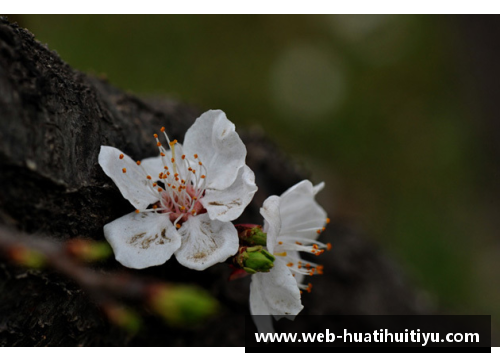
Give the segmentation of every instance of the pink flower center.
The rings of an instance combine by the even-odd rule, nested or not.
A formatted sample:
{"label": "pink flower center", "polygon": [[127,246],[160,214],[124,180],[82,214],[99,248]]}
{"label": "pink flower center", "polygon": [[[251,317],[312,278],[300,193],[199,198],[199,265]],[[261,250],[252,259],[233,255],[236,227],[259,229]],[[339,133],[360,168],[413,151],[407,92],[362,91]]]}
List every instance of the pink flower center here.
{"label": "pink flower center", "polygon": [[190,185],[185,188],[186,194],[190,196],[190,199],[179,194],[172,195],[165,191],[161,192],[162,200],[156,204],[159,208],[164,205],[161,212],[165,213],[169,213],[169,217],[172,222],[175,222],[180,225],[187,220],[189,216],[201,214],[207,212],[199,200],[204,196],[202,194],[198,199],[196,190]]}

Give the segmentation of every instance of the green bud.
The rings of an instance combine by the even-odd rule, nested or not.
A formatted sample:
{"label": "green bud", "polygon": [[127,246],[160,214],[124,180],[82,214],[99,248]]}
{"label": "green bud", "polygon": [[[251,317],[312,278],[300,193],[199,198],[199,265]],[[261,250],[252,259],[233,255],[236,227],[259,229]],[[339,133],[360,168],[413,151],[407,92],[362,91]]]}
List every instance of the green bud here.
{"label": "green bud", "polygon": [[140,329],[142,325],[142,320],[137,314],[137,313],[127,307],[119,305],[111,305],[103,307],[107,316],[112,323],[132,333],[137,333]]}
{"label": "green bud", "polygon": [[66,245],[67,249],[71,255],[85,262],[94,262],[101,261],[105,260],[113,254],[112,250],[110,246],[107,242],[98,242],[86,239],[80,238],[76,238],[69,241]]}
{"label": "green bud", "polygon": [[153,291],[150,304],[157,314],[163,317],[168,324],[175,326],[181,326],[188,327],[201,322],[210,316],[216,313],[218,309],[218,303],[209,293],[202,289],[196,287],[186,286],[161,286]]}
{"label": "green bud", "polygon": [[262,231],[262,227],[259,225],[249,225],[244,224],[240,225],[236,225],[239,233],[239,238],[247,244],[250,245],[257,245],[266,246],[267,238],[267,234]]}
{"label": "green bud", "polygon": [[35,250],[23,247],[14,247],[10,252],[12,259],[19,264],[25,267],[36,269],[39,269],[45,266],[46,262],[46,257],[41,253]]}
{"label": "green bud", "polygon": [[240,248],[240,253],[237,258],[238,263],[247,273],[252,274],[259,272],[269,272],[274,265],[275,257],[267,251],[261,246],[253,246],[255,247]]}

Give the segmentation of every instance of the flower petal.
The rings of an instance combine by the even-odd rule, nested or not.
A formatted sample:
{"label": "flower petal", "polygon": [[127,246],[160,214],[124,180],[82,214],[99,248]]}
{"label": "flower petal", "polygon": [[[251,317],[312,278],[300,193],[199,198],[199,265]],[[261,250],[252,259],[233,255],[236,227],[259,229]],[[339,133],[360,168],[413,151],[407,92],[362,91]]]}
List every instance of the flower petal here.
{"label": "flower petal", "polygon": [[[283,260],[278,257],[275,261],[274,266],[269,273],[257,273],[252,276],[251,295],[250,301],[253,297],[255,303],[253,307],[258,314],[263,313],[266,311],[277,319],[284,316],[295,316],[301,311],[303,307],[301,303],[300,291],[297,285],[297,282]],[[259,297],[262,301],[257,302]]]}
{"label": "flower petal", "polygon": [[[160,156],[143,159],[141,162],[141,164],[146,171],[148,175],[152,177],[154,181],[159,181],[159,173],[165,172],[164,166],[167,166],[171,173],[174,174],[174,168],[172,162],[173,154],[171,150],[165,150],[165,156]],[[180,143],[176,143],[174,147],[175,149],[175,154],[176,162],[175,160],[176,169],[179,174],[181,178],[187,178],[188,174],[186,162],[181,159],[184,154],[182,145]]]}
{"label": "flower petal", "polygon": [[254,279],[257,274],[252,276],[252,281],[250,285],[250,310],[253,320],[256,325],[257,329],[259,333],[270,333],[274,332],[272,321],[269,310],[263,298],[261,291],[259,287],[260,286],[259,282],[254,282]]}
{"label": "flower petal", "polygon": [[192,269],[199,270],[203,270],[219,262],[223,262],[229,257],[234,255],[238,250],[238,235],[236,229],[233,224],[210,219],[207,213],[189,218],[182,226],[179,230],[182,240],[182,245],[175,253],[176,257],[180,264]]}
{"label": "flower petal", "polygon": [[145,170],[147,174],[151,176],[155,182],[159,180],[159,173],[164,171],[164,166],[162,160],[160,156],[156,156],[158,157],[154,157],[143,159],[141,162],[141,164]]}
{"label": "flower petal", "polygon": [[[284,260],[287,265],[289,262],[296,263],[300,260],[301,261],[305,264],[307,262],[302,259],[301,260],[300,254],[299,252],[295,250],[291,250],[288,248],[286,248],[287,256],[279,260]],[[305,275],[300,273],[295,273],[294,277],[297,283],[298,284],[302,284],[302,283],[304,279]]]}
{"label": "flower petal", "polygon": [[325,211],[314,199],[315,194],[323,187],[323,183],[314,187],[310,181],[304,180],[286,191],[280,198],[281,203],[280,207],[281,225],[280,237],[286,234],[290,234],[299,237],[311,239],[316,239],[318,235],[317,230],[322,228],[326,223],[326,219],[327,215]]}
{"label": "flower petal", "polygon": [[319,192],[324,189],[325,184],[326,183],[322,182],[314,186],[313,187],[313,194],[315,195]]}
{"label": "flower petal", "polygon": [[231,186],[237,177],[238,171],[245,163],[246,149],[235,129],[235,125],[227,119],[225,113],[219,110],[210,110],[201,115],[190,128],[185,135],[184,146],[185,151],[188,158],[192,158],[194,154],[198,154],[201,160],[207,169],[207,187],[214,189],[223,190]]}
{"label": "flower petal", "polygon": [[[144,209],[149,205],[159,200],[159,196],[152,191],[148,185],[148,181],[144,172],[129,156],[125,155],[117,148],[106,146],[101,146],[98,161],[106,175],[110,177],[119,189],[123,197],[129,201],[136,209]],[[123,169],[127,169],[124,174]],[[119,158],[123,154],[122,159]]]}
{"label": "flower petal", "polygon": [[112,247],[114,251],[116,260],[126,267],[138,269],[164,264],[181,245],[181,238],[176,229],[169,219],[168,215],[153,213],[137,213],[133,212],[122,217],[104,226],[104,233],[105,237]]}
{"label": "flower petal", "polygon": [[214,189],[207,189],[205,195],[201,200],[202,205],[205,207],[211,219],[215,221],[215,219],[226,222],[233,220],[239,217],[252,199],[257,189],[255,182],[255,176],[253,172],[248,166],[244,165],[239,171],[235,182],[228,188],[222,191]]}
{"label": "flower petal", "polygon": [[261,215],[264,217],[264,226],[263,230],[267,235],[267,241],[266,246],[270,253],[274,253],[275,248],[277,245],[277,239],[281,229],[280,204],[280,197],[276,196],[269,196],[264,202],[263,206],[260,210]]}

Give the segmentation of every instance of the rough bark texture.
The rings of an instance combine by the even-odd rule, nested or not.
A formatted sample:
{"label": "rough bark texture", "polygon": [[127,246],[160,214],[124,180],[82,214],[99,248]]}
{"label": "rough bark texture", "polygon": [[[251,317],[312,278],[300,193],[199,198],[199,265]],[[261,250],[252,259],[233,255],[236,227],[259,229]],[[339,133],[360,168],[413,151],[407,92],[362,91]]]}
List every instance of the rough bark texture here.
{"label": "rough bark texture", "polygon": [[[133,210],[97,163],[100,145],[114,146],[137,159],[156,155],[157,151],[151,135],[164,125],[171,135],[182,142],[183,134],[201,112],[193,107],[167,99],[145,100],[118,90],[105,81],[78,72],[62,61],[57,54],[35,40],[31,33],[2,19],[0,27],[0,224],[33,234],[43,234],[62,239],[79,236],[103,239],[103,225]],[[180,267],[174,259],[163,266],[133,272],[168,281],[198,284],[210,291],[223,305],[222,313],[199,328],[182,330],[169,328],[156,318],[146,317],[145,329],[140,334],[133,336],[109,324],[89,297],[73,282],[51,271],[28,271],[0,260],[0,346],[35,345],[170,345],[177,346],[208,345],[231,346],[244,344],[244,316],[248,311],[249,278],[228,282],[229,269],[223,264],[198,272]],[[304,296],[305,314],[408,314],[428,312],[426,305],[393,264],[372,245],[341,221],[334,219],[321,240],[333,242],[333,250],[318,259],[325,265],[325,274],[314,278],[314,292]],[[244,133],[239,130],[248,150],[247,163],[254,170],[259,190],[252,204],[241,218],[242,222],[257,222],[261,220],[257,210],[267,196],[281,193],[305,176],[262,135],[254,132]],[[124,268],[112,260],[100,267],[103,273]]]}

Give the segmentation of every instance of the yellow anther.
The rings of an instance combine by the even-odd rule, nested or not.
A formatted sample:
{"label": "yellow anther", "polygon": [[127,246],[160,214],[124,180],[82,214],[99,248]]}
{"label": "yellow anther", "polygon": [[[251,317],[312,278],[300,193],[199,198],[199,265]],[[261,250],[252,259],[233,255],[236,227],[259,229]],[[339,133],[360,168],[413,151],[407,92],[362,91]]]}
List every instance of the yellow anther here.
{"label": "yellow anther", "polygon": [[181,158],[184,160],[186,156],[184,155],[183,154]]}
{"label": "yellow anther", "polygon": [[161,152],[160,155],[163,157],[165,157],[165,153]]}
{"label": "yellow anther", "polygon": [[161,142],[157,142],[157,146],[160,147],[161,147],[162,143],[161,145]]}
{"label": "yellow anther", "polygon": [[159,207],[157,205],[153,205],[153,209],[157,210],[156,209]]}
{"label": "yellow anther", "polygon": [[302,243],[298,241],[294,242],[298,245],[302,245]]}
{"label": "yellow anther", "polygon": [[178,229],[182,227],[181,226],[178,222],[176,225],[176,226]]}
{"label": "yellow anther", "polygon": [[202,164],[201,160],[199,163],[200,167]]}
{"label": "yellow anther", "polygon": [[281,241],[279,241],[278,244],[281,245],[284,243]]}
{"label": "yellow anther", "polygon": [[202,180],[203,179],[206,178],[206,175],[201,175]]}
{"label": "yellow anther", "polygon": [[120,154],[119,157],[119,159],[123,159],[124,158],[124,154]]}
{"label": "yellow anther", "polygon": [[181,206],[180,210],[181,209],[183,212],[185,210],[185,206]]}
{"label": "yellow anther", "polygon": [[290,261],[287,265],[287,267],[292,267],[294,264],[291,262]]}
{"label": "yellow anther", "polygon": [[327,250],[330,251],[332,247],[331,243],[327,243]]}
{"label": "yellow anther", "polygon": [[124,173],[126,173],[126,168],[123,168],[122,171]]}
{"label": "yellow anther", "polygon": [[198,155],[196,154],[194,154],[194,158],[197,159],[198,157]]}
{"label": "yellow anther", "polygon": [[155,132],[154,137],[154,138],[158,138],[158,136]]}
{"label": "yellow anther", "polygon": [[319,229],[316,231],[319,235],[321,232],[321,230]]}
{"label": "yellow anther", "polygon": [[164,190],[160,187],[159,186],[157,190],[159,191],[157,192],[161,192]]}
{"label": "yellow anther", "polygon": [[160,131],[161,129],[161,132],[163,132],[165,131],[165,127],[161,127]]}
{"label": "yellow anther", "polygon": [[167,170],[168,170],[168,166],[164,166],[164,169]]}
{"label": "yellow anther", "polygon": [[326,218],[326,223],[329,224],[330,222],[330,218]]}
{"label": "yellow anther", "polygon": [[141,161],[136,161],[137,165],[141,165]]}
{"label": "yellow anther", "polygon": [[147,175],[147,179],[150,180],[152,179],[151,176]]}
{"label": "yellow anther", "polygon": [[136,209],[135,211],[136,213],[140,213],[140,210]]}
{"label": "yellow anther", "polygon": [[171,158],[171,162],[174,163],[175,163],[175,158]]}
{"label": "yellow anther", "polygon": [[287,255],[287,253],[285,252],[281,252],[279,253],[275,253],[273,254],[277,256],[286,257]]}
{"label": "yellow anther", "polygon": [[153,185],[151,186],[156,187],[157,185],[157,183],[153,183]]}

